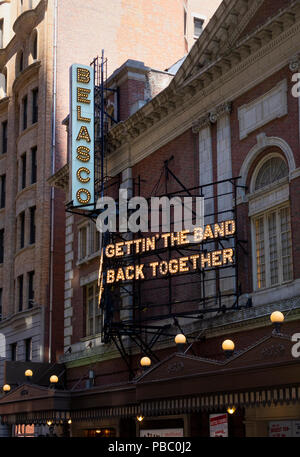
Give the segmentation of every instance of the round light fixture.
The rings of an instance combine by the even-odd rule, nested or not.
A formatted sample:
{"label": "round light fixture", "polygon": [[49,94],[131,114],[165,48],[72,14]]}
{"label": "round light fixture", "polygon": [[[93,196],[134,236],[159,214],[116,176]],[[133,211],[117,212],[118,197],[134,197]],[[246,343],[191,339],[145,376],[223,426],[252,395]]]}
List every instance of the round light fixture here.
{"label": "round light fixture", "polygon": [[276,311],[271,314],[270,319],[273,324],[279,324],[283,323],[284,319],[284,315],[280,311]]}
{"label": "round light fixture", "polygon": [[143,357],[142,359],[141,357],[140,364],[143,368],[151,366],[151,359],[148,357]]}
{"label": "round light fixture", "polygon": [[178,344],[186,344],[186,339],[185,335],[181,334],[177,334],[175,338],[175,343]]}
{"label": "round light fixture", "polygon": [[234,351],[235,347],[235,345],[233,341],[229,340],[225,340],[222,344],[222,347],[223,351]]}
{"label": "round light fixture", "polygon": [[140,415],[137,416],[137,421],[140,422],[142,422],[144,420],[144,416]]}
{"label": "round light fixture", "polygon": [[48,420],[47,423],[48,426],[51,426],[52,425],[52,421],[50,420]]}
{"label": "round light fixture", "polygon": [[72,425],[72,420],[70,418],[68,421],[69,426],[71,423]]}
{"label": "round light fixture", "polygon": [[31,369],[27,369],[25,372],[25,376],[28,377],[32,377],[33,375],[33,371]]}
{"label": "round light fixture", "polygon": [[56,375],[52,375],[50,378],[50,383],[57,383],[58,381],[58,377]]}
{"label": "round light fixture", "polygon": [[6,393],[10,391],[11,390],[11,386],[9,384],[5,384],[5,386],[4,384],[2,390]]}

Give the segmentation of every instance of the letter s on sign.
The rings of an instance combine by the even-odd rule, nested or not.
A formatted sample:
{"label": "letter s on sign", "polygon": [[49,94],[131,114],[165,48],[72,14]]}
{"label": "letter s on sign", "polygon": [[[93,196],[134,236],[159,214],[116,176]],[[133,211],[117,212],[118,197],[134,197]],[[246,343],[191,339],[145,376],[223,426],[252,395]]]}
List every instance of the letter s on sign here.
{"label": "letter s on sign", "polygon": [[292,356],[295,358],[299,358],[300,356],[300,333],[299,333],[292,335],[291,341],[297,343],[293,345],[292,350]]}

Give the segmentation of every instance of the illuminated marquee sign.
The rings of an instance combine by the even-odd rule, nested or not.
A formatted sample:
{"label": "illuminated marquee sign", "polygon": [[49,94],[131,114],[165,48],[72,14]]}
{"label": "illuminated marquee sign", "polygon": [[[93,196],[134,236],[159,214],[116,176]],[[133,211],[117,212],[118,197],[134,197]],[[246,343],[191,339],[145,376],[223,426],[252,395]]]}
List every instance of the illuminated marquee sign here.
{"label": "illuminated marquee sign", "polygon": [[71,126],[71,133],[72,193],[73,206],[94,204],[94,73],[92,67],[75,64],[70,67],[70,79],[71,83],[70,100]]}
{"label": "illuminated marquee sign", "polygon": [[[169,274],[187,273],[195,271],[199,268],[205,269],[228,266],[234,264],[234,258],[235,250],[231,248],[224,249],[200,253],[182,257],[174,258],[170,260],[163,260],[151,262],[146,265],[142,264],[129,265],[115,269],[106,269],[106,284],[125,281],[149,279],[149,278],[163,277]],[[154,252],[159,249],[159,243],[163,248],[182,247],[186,247],[191,244],[200,243],[234,236],[236,232],[236,225],[234,220],[229,220],[223,222],[196,228],[191,233],[188,229],[177,233],[164,233],[144,238],[128,240],[106,246],[104,256],[109,259],[119,259],[126,256]]]}

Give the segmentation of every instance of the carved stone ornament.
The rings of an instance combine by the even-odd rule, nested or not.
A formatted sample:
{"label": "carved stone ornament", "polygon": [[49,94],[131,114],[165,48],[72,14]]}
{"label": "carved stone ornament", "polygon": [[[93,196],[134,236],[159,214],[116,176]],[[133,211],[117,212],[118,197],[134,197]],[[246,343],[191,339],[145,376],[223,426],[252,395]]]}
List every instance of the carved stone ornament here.
{"label": "carved stone ornament", "polygon": [[299,71],[300,67],[300,54],[298,54],[291,59],[289,63],[289,67],[290,71],[295,72]]}
{"label": "carved stone ornament", "polygon": [[215,109],[211,111],[207,114],[203,116],[193,123],[192,129],[193,133],[199,133],[200,130],[208,126],[217,122],[219,118],[226,114],[231,114],[232,110],[232,102],[227,102],[220,105]]}
{"label": "carved stone ornament", "polygon": [[169,373],[176,373],[183,370],[184,368],[184,364],[181,360],[180,362],[176,361],[178,362],[170,363],[167,367],[168,374]]}
{"label": "carved stone ornament", "polygon": [[284,345],[280,344],[276,345],[273,345],[269,347],[265,348],[261,351],[261,357],[264,359],[276,358],[281,356],[285,353],[286,349]]}

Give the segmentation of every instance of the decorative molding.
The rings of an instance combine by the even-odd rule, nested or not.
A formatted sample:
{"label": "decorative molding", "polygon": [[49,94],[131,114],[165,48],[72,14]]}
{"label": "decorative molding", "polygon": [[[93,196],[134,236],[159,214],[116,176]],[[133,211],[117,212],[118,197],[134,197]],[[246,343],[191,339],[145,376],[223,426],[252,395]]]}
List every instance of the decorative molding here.
{"label": "decorative molding", "polygon": [[194,134],[198,134],[202,129],[207,127],[210,126],[210,118],[209,113],[200,118],[196,121],[193,122],[192,127],[192,131]]}
{"label": "decorative molding", "polygon": [[[241,176],[241,185],[245,186],[247,181],[247,177],[252,164],[256,158],[261,152],[264,149],[268,147],[275,146],[279,148],[284,154],[288,163],[289,168],[289,172],[292,173],[296,168],[294,156],[293,152],[291,148],[287,142],[281,138],[277,137],[267,137],[265,133],[262,133],[257,136],[257,143],[248,153],[244,161],[240,170],[239,176]],[[239,191],[240,196],[243,196],[245,194],[245,190],[240,188]]]}
{"label": "decorative molding", "polygon": [[197,134],[198,133],[204,128],[211,125],[211,124],[215,124],[223,115],[227,114],[231,114],[232,110],[232,102],[227,102],[218,106],[217,108],[206,114],[200,118],[192,124],[192,129],[193,133]]}
{"label": "decorative molding", "polygon": [[249,198],[249,216],[252,216],[273,207],[283,203],[289,200],[289,187],[288,182],[279,187],[277,186],[272,186],[272,190],[268,192],[264,191],[265,192],[259,192],[259,195],[252,194]]}
{"label": "decorative molding", "polygon": [[288,112],[287,99],[287,80],[285,79],[278,84],[271,90],[262,96],[246,105],[239,107],[238,112],[240,135],[240,140],[246,138],[252,131],[256,130],[272,120],[278,118],[285,116]]}
{"label": "decorative molding", "polygon": [[[241,52],[241,60],[230,62],[230,54],[229,50],[226,56],[220,56],[207,67],[199,64],[201,68],[197,75],[193,75],[186,83],[184,80],[187,64],[192,65],[201,54],[200,45],[196,42],[195,51],[189,54],[184,67],[182,66],[169,86],[160,94],[127,120],[114,126],[109,132],[110,152],[109,164],[110,176],[122,171],[122,163],[127,160],[128,142],[132,143],[130,132],[134,129],[136,134],[130,155],[131,159],[131,165],[146,157],[154,150],[172,140],[195,124],[194,129],[197,133],[197,124],[192,120],[198,107],[199,113],[199,101],[202,105],[210,95],[220,93],[219,87],[229,85],[233,86],[224,99],[229,96],[233,99],[258,84],[272,74],[288,64],[288,57],[280,60],[270,66],[270,53],[274,53],[274,49],[284,46],[284,49],[278,49],[278,54],[288,56],[289,50],[291,54],[296,52],[296,46],[291,47],[290,43],[293,36],[295,37],[294,43],[298,42],[295,36],[300,30],[299,20],[291,26],[286,24],[284,15],[291,14],[296,18],[297,6],[294,2],[268,21],[264,26],[270,28],[270,24],[282,22],[283,28],[280,34],[276,33],[265,45],[266,40],[257,40],[262,44],[254,49],[250,46],[250,54],[244,52],[250,42],[257,34],[262,33],[260,29],[256,30],[250,35],[246,36],[238,45],[240,49],[236,48],[235,52]],[[243,91],[237,86],[233,85],[233,80],[239,73],[248,71],[249,67],[253,68],[259,59],[260,61],[264,56],[268,56],[268,63],[263,76],[254,77],[243,87]],[[163,129],[165,133],[168,124],[168,134],[159,135],[161,139],[153,141],[147,146],[147,138],[151,133]],[[222,66],[222,76],[208,78],[206,82],[202,80],[208,71],[212,74],[215,65]],[[167,101],[175,101],[175,107],[168,107],[168,116],[161,111],[168,105]],[[200,39],[202,48],[202,43],[210,39],[204,32]],[[146,125],[146,131],[138,130],[143,118]],[[204,117],[200,119],[205,125],[206,121],[205,111],[210,110],[207,106],[204,110]],[[175,128],[176,122],[170,120],[176,118],[175,109],[178,114],[178,122]],[[137,136],[141,144],[141,150],[137,152],[138,147]],[[154,121],[147,123],[148,118]],[[174,125],[174,131],[169,129]]]}

